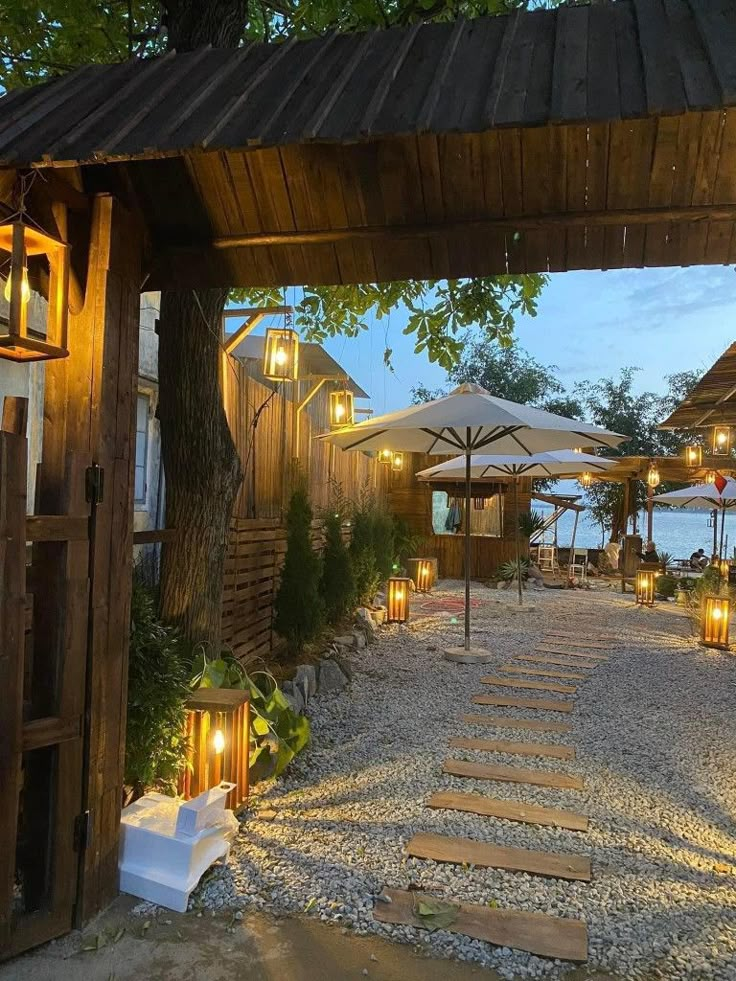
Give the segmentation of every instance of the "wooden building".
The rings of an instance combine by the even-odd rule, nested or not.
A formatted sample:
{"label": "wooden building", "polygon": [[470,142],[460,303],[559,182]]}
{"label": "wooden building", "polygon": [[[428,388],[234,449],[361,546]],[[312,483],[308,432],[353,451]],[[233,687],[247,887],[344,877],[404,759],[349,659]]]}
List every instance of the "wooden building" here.
{"label": "wooden building", "polygon": [[[135,465],[135,387],[140,290],[146,290],[444,278],[526,272],[734,262],[736,253],[736,6],[724,0],[621,0],[471,20],[215,51],[210,49],[108,66],[88,66],[0,100],[0,214],[14,213],[20,179],[27,181],[27,215],[70,246],[68,356],[47,364],[43,444],[33,516],[26,517],[26,443],[22,406],[7,404],[0,439],[0,664],[6,682],[0,720],[0,951],[6,956],[57,935],[94,914],[115,895],[124,738]],[[33,650],[24,650],[24,606],[27,592],[33,593]],[[26,568],[26,542],[32,542],[32,563]]]}

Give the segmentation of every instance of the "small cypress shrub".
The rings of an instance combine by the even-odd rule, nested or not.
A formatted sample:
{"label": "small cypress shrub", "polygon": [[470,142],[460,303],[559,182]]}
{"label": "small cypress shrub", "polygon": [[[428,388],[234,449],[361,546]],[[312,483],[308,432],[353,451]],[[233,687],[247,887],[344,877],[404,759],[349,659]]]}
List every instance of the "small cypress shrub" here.
{"label": "small cypress shrub", "polygon": [[364,605],[371,604],[381,582],[381,575],[378,569],[374,545],[372,517],[369,510],[360,510],[354,514],[352,539],[350,549],[350,557],[354,574],[355,598],[358,604]]}
{"label": "small cypress shrub", "polygon": [[388,513],[374,506],[371,511],[373,545],[377,570],[382,580],[386,580],[394,574],[395,543],[394,524],[392,516]]}
{"label": "small cypress shrub", "polygon": [[299,480],[290,500],[287,516],[287,549],[279,587],[275,601],[274,629],[286,640],[290,653],[299,655],[306,644],[318,635],[323,623],[324,611],[320,593],[321,565],[320,556],[312,549],[311,536],[312,511],[306,486],[303,480]]}
{"label": "small cypress shrub", "polygon": [[322,576],[320,582],[320,590],[328,622],[333,625],[339,622],[349,611],[355,597],[355,582],[350,554],[342,538],[340,514],[333,512],[325,517],[325,545],[323,556]]}

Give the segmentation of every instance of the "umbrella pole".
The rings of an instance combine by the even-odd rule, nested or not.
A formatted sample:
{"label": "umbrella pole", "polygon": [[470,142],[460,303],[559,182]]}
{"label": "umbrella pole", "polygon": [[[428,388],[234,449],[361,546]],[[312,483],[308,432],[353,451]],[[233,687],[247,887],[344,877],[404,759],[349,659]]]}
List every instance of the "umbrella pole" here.
{"label": "umbrella pole", "polygon": [[465,635],[464,642],[465,650],[470,651],[470,573],[471,551],[470,523],[471,517],[471,431],[469,426],[466,430],[466,459],[465,516],[465,608],[464,631]]}
{"label": "umbrella pole", "polygon": [[714,559],[718,551],[718,512],[715,508],[711,513],[713,524],[713,545],[712,556]]}
{"label": "umbrella pole", "polygon": [[519,524],[518,497],[518,477],[513,477],[514,495],[515,531],[518,595],[518,603],[521,607],[523,603],[523,595],[521,573],[520,529]]}
{"label": "umbrella pole", "polygon": [[719,550],[718,554],[719,560],[723,558],[724,528],[725,524],[725,515],[726,509],[724,504],[721,509],[721,528]]}
{"label": "umbrella pole", "polygon": [[568,558],[568,580],[571,580],[570,571],[570,565],[574,563],[576,532],[578,524],[579,513],[577,510],[575,513],[574,525],[571,539],[570,552]]}

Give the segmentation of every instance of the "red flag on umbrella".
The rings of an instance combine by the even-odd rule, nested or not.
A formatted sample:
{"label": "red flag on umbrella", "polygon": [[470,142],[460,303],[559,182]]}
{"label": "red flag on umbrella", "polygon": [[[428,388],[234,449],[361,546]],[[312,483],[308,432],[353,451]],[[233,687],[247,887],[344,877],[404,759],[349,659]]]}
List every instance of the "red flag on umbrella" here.
{"label": "red flag on umbrella", "polygon": [[718,473],[715,478],[714,484],[718,492],[719,496],[722,495],[724,490],[727,486],[727,480],[722,474]]}

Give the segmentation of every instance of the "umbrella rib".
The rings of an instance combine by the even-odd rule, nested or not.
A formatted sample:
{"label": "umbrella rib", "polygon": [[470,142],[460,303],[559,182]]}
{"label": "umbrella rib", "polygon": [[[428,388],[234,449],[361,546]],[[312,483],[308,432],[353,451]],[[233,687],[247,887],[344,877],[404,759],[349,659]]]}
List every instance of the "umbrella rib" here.
{"label": "umbrella rib", "polygon": [[359,440],[355,442],[350,444],[343,448],[349,450],[355,448],[372,439],[381,436],[385,433],[385,429],[377,432],[372,432]]}
{"label": "umbrella rib", "polygon": [[512,439],[523,449],[525,453],[532,455],[531,452],[517,436],[515,432],[510,433]]}
{"label": "umbrella rib", "polygon": [[516,427],[495,427],[483,440],[478,442],[475,448],[483,448],[497,441],[514,432]]}

